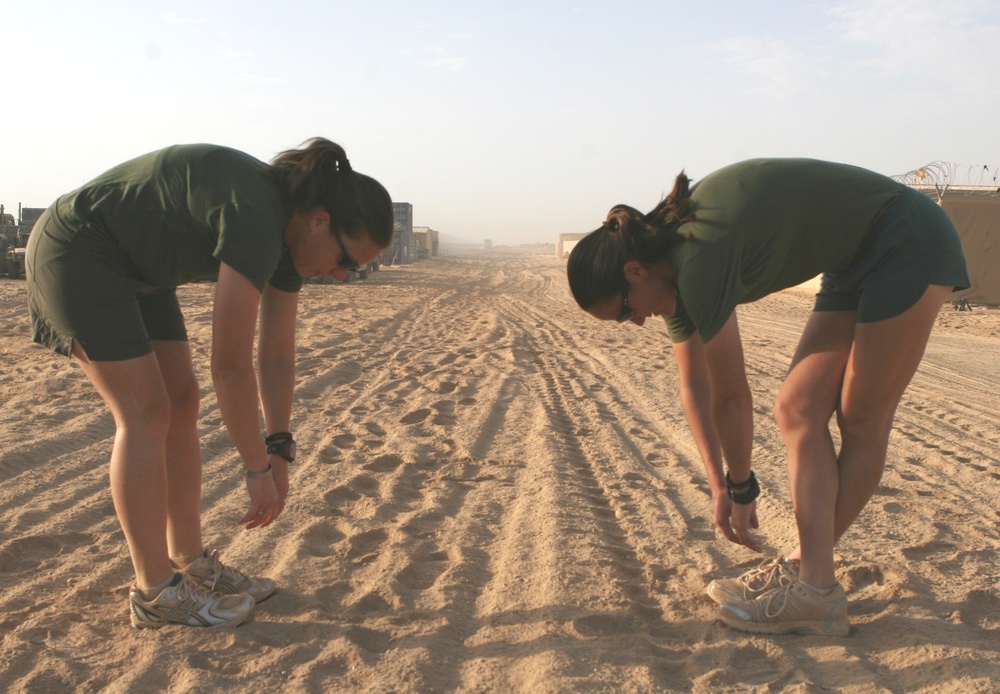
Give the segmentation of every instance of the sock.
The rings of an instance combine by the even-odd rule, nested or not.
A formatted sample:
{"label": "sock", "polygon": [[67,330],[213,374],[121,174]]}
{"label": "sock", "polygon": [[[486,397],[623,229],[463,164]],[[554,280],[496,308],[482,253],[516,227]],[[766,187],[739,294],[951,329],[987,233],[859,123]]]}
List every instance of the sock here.
{"label": "sock", "polygon": [[175,568],[182,570],[188,567],[192,563],[198,559],[207,556],[206,550],[202,550],[194,555],[188,555],[175,559],[171,558],[171,562]]}
{"label": "sock", "polygon": [[810,591],[816,595],[824,597],[828,596],[832,594],[836,586],[833,586],[827,589],[819,589],[800,580],[799,582],[804,586]]}
{"label": "sock", "polygon": [[138,591],[144,600],[153,600],[161,593],[168,588],[177,585],[180,581],[182,577],[180,573],[174,573],[169,578],[157,585],[147,589],[140,589]]}

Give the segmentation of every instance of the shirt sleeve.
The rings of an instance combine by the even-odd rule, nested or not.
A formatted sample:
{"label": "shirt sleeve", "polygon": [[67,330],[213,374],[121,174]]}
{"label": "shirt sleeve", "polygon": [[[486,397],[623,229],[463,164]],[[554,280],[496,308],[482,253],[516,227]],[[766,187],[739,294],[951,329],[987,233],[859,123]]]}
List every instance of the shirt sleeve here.
{"label": "shirt sleeve", "polygon": [[697,329],[687,312],[682,299],[678,293],[676,300],[675,313],[670,316],[664,316],[664,320],[667,326],[669,336],[672,343],[679,343],[690,339]]}
{"label": "shirt sleeve", "polygon": [[739,244],[721,243],[706,249],[684,267],[677,283],[677,309],[674,316],[667,318],[668,331],[673,342],[682,342],[697,331],[702,341],[707,343],[722,329],[736,307],[747,294],[740,275]]}
{"label": "shirt sleeve", "polygon": [[284,248],[281,239],[281,223],[274,215],[245,204],[230,202],[219,207],[213,216],[212,222],[218,230],[218,242],[213,254],[216,259],[228,265],[250,280],[259,291],[263,292],[266,284],[275,274],[281,260]]}
{"label": "shirt sleeve", "polygon": [[290,249],[286,247],[283,251],[282,256],[274,273],[268,282],[277,289],[283,291],[293,293],[300,291],[303,284],[303,279],[296,270],[293,263]]}

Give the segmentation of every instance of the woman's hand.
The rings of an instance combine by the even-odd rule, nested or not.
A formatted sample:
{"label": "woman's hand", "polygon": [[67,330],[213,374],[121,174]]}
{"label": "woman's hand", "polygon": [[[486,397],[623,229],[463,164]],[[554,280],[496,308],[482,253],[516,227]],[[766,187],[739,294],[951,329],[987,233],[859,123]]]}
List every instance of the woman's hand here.
{"label": "woman's hand", "polygon": [[727,539],[735,543],[743,545],[755,551],[761,551],[762,543],[749,531],[759,527],[756,511],[756,501],[746,504],[735,504],[725,492],[713,494],[713,499],[715,522]]}
{"label": "woman's hand", "polygon": [[[250,497],[250,504],[248,512],[238,523],[249,529],[267,526],[279,516],[283,507],[283,502],[277,488],[272,467],[272,474],[262,478],[246,478],[247,491]],[[287,491],[287,467],[285,473],[285,485]]]}
{"label": "woman's hand", "polygon": [[279,497],[279,504],[278,515],[283,511],[289,490],[289,463],[284,459],[276,455],[271,455],[267,458],[272,467],[272,474]]}

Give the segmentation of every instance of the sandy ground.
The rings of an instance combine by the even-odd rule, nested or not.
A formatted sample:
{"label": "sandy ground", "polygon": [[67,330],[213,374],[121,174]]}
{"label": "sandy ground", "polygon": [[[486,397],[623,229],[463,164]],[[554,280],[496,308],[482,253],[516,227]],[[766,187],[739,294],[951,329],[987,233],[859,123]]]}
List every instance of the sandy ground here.
{"label": "sandy ground", "polygon": [[[598,323],[574,307],[558,258],[498,252],[488,257],[447,257],[384,270],[367,281],[341,286],[309,285],[303,290],[294,430],[300,443],[287,513],[271,528],[246,532],[235,524],[247,506],[239,462],[223,427],[208,375],[211,283],[181,289],[202,387],[205,539],[231,564],[279,580],[281,592],[260,606],[252,622],[235,629],[134,631],[127,622],[130,565],[108,490],[107,465],[114,430],[111,418],[76,366],[30,344],[22,282],[0,279],[0,690],[33,692],[236,691],[261,692],[589,692],[706,691],[994,692],[1000,667],[1000,461],[1000,311],[942,312],[925,360],[900,406],[885,477],[872,502],[839,547],[839,577],[850,595],[850,637],[751,637],[722,626],[703,587],[713,578],[738,574],[760,558],[716,536],[703,470],[682,419],[673,360],[662,323],[639,328]],[[811,303],[807,293],[792,290],[739,310],[756,404],[755,466],[766,488],[760,504],[762,531],[775,552],[795,545],[781,441],[769,414],[773,397]]]}

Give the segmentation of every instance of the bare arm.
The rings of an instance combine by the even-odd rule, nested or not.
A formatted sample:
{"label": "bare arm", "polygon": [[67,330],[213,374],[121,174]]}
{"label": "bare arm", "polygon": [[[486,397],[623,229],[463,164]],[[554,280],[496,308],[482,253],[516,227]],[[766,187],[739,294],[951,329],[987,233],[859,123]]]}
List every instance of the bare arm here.
{"label": "bare arm", "polygon": [[[269,285],[265,289],[261,303],[258,345],[258,370],[260,381],[260,400],[267,434],[290,431],[290,420],[295,378],[295,335],[298,294],[281,291]],[[269,455],[268,460],[272,469],[282,509],[288,494],[289,486],[288,461],[277,455]]]}
{"label": "bare arm", "polygon": [[711,341],[703,346],[711,382],[712,402],[712,416],[717,429],[731,478],[736,482],[741,482],[750,477],[753,429],[753,408],[752,396],[746,376],[743,350],[735,311],[720,331]]}
{"label": "bare arm", "polygon": [[699,335],[695,334],[685,342],[675,343],[673,347],[679,370],[680,390],[681,401],[690,430],[702,459],[713,495],[726,493],[726,484],[722,448],[712,414],[712,402],[711,383],[703,345]]}
{"label": "bare arm", "polygon": [[728,539],[756,550],[760,544],[749,532],[749,528],[757,528],[756,504],[744,506],[734,505],[728,497],[723,458],[733,480],[739,482],[749,477],[753,427],[752,397],[747,383],[737,320],[734,313],[720,332],[704,346],[696,333],[690,340],[673,345],[680,373],[681,399],[685,414],[703,462],[712,492],[715,520],[716,524]]}
{"label": "bare arm", "polygon": [[[223,262],[219,272],[213,316],[212,376],[223,419],[247,470],[257,472],[267,470],[268,462],[259,427],[258,390],[253,361],[253,341],[261,295],[249,280]],[[281,512],[278,495],[272,476],[248,480],[248,489],[251,499],[250,509],[241,523],[247,522],[249,528],[267,524]],[[258,518],[257,511],[264,511]]]}
{"label": "bare arm", "polygon": [[266,430],[269,434],[289,430],[295,375],[295,334],[298,293],[283,292],[268,285],[263,295],[260,313],[260,329],[258,349],[258,367],[260,376],[261,404]]}

